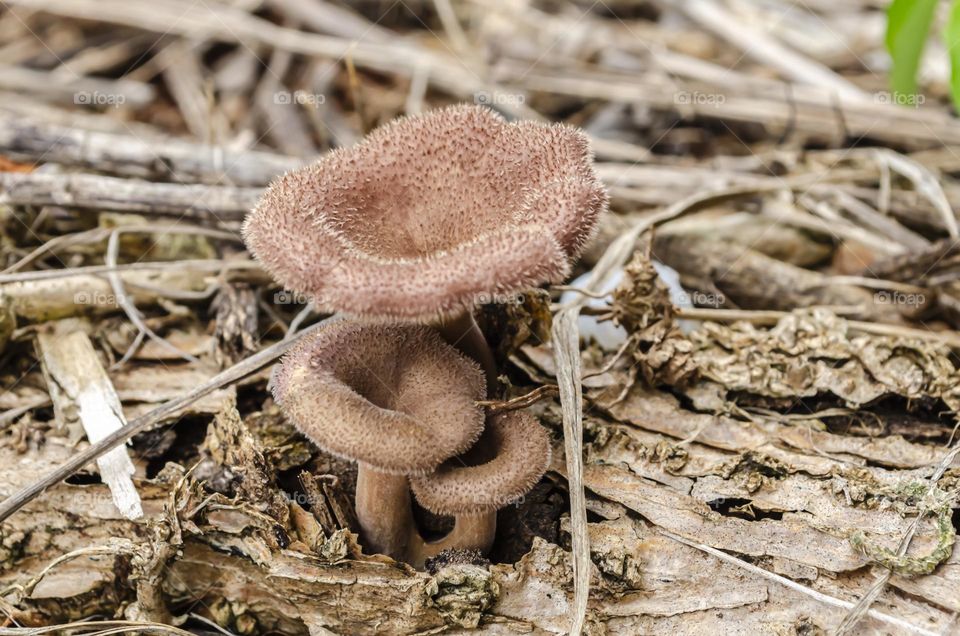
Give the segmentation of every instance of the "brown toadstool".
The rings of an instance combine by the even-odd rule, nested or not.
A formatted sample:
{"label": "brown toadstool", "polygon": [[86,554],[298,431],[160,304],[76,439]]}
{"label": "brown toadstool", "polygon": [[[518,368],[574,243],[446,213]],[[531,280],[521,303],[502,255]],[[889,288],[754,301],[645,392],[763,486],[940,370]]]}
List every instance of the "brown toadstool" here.
{"label": "brown toadstool", "polygon": [[496,530],[496,511],[526,494],[544,474],[550,462],[550,446],[549,435],[534,416],[520,411],[510,411],[489,418],[487,429],[493,442],[496,453],[495,457],[485,464],[466,467],[448,461],[435,472],[410,478],[411,487],[419,504],[433,513],[455,516],[454,529],[439,541],[428,543],[414,539],[410,543],[408,561],[419,567],[429,558],[449,548],[474,549],[486,554],[492,545]]}
{"label": "brown toadstool", "polygon": [[273,393],[283,412],[304,434],[325,451],[358,462],[356,509],[366,547],[399,558],[404,558],[408,542],[415,534],[407,476],[424,474],[435,470],[443,461],[472,447],[483,430],[484,414],[474,403],[485,395],[483,376],[478,366],[444,342],[434,330],[420,326],[361,325],[342,321],[322,330],[289,352],[275,373]]}
{"label": "brown toadstool", "polygon": [[[492,354],[472,315],[476,304],[508,297],[540,284],[561,281],[593,232],[609,199],[593,168],[587,136],[571,126],[533,122],[509,123],[488,108],[463,104],[397,120],[378,129],[353,148],[334,150],[315,163],[275,179],[243,226],[244,239],[251,252],[284,287],[310,297],[316,308],[361,317],[434,324],[447,341],[482,365],[491,397],[495,394],[497,372]],[[495,505],[471,514],[472,523],[489,529],[495,525]],[[493,455],[486,434],[473,451],[471,461],[485,461]]]}
{"label": "brown toadstool", "polygon": [[377,129],[354,147],[332,151],[315,163],[275,179],[243,226],[243,235],[250,250],[284,287],[312,298],[318,309],[362,316],[437,324],[446,339],[483,365],[492,389],[496,373],[491,355],[471,316],[474,306],[486,300],[513,295],[536,285],[561,281],[595,229],[598,216],[607,204],[607,195],[594,170],[587,136],[571,126],[533,122],[509,123],[488,108],[462,104],[398,120]]}

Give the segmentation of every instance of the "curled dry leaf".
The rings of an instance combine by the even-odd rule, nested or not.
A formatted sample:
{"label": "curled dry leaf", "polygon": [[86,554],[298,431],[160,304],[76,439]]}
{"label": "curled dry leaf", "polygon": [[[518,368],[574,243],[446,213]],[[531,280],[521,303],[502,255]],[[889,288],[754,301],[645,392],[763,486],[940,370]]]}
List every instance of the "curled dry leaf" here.
{"label": "curled dry leaf", "polygon": [[696,348],[692,359],[701,376],[723,386],[727,392],[740,391],[762,396],[791,398],[808,397],[823,393],[835,395],[852,407],[862,406],[886,395],[895,395],[910,399],[930,398],[941,400],[955,412],[960,406],[960,371],[955,365],[949,347],[938,343],[905,338],[853,335],[845,320],[828,311],[827,310],[797,311],[783,318],[772,329],[763,329],[747,323],[729,325],[707,323],[690,337]]}
{"label": "curled dry leaf", "polygon": [[671,302],[668,289],[660,279],[647,254],[639,249],[624,270],[624,280],[614,292],[611,307],[613,320],[625,328],[630,335],[631,343],[630,350],[636,364],[632,367],[639,370],[648,385],[664,384],[680,387],[690,383],[696,370],[692,360],[692,344],[678,329],[675,322],[675,309]]}

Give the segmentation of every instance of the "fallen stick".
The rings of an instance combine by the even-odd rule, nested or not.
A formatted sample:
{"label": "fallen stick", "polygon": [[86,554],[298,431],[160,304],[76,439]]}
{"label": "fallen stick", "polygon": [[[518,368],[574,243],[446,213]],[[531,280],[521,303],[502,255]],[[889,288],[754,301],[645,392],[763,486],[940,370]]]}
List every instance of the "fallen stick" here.
{"label": "fallen stick", "polygon": [[[99,227],[84,231],[56,236],[37,247],[14,263],[2,270],[4,274],[21,270],[26,266],[38,259],[53,254],[55,249],[82,244],[94,244],[107,240],[114,229],[107,227]],[[167,233],[185,233],[223,240],[242,242],[241,237],[235,233],[200,226],[175,223],[175,224],[127,225],[122,226],[122,233],[140,232],[161,235]]]}
{"label": "fallen stick", "polygon": [[896,307],[876,302],[874,293],[855,285],[842,285],[820,273],[788,264],[746,247],[732,247],[702,237],[689,235],[659,235],[653,241],[653,253],[655,258],[674,268],[694,286],[704,290],[712,289],[724,295],[717,304],[730,300],[737,306],[752,309],[765,308],[783,310],[820,305],[860,307],[860,317],[894,323],[903,321]]}
{"label": "fallen stick", "polygon": [[114,266],[104,265],[96,265],[62,269],[38,270],[5,274],[0,274],[0,284],[17,283],[44,280],[50,280],[90,275],[108,274],[112,272],[155,271],[166,272],[187,271],[192,273],[209,272],[219,272],[227,270],[244,270],[261,271],[260,264],[251,260],[190,259],[177,261],[128,263]]}
{"label": "fallen stick", "polygon": [[400,72],[408,74],[419,65],[426,64],[431,68],[431,78],[436,84],[464,97],[486,87],[455,58],[408,43],[383,43],[316,34],[281,26],[231,7],[221,6],[215,10],[206,6],[183,2],[148,3],[111,0],[11,0],[11,5],[79,19],[99,21],[194,39],[228,42],[254,43],[307,56],[340,59],[349,57],[354,64],[382,72]]}
{"label": "fallen stick", "polygon": [[781,73],[800,83],[826,88],[846,102],[858,103],[869,103],[874,100],[865,92],[827,67],[787,47],[765,32],[753,28],[742,19],[729,13],[724,7],[709,0],[690,0],[679,3],[681,11],[692,20],[742,50],[744,54],[775,68]]}
{"label": "fallen stick", "polygon": [[269,4],[293,20],[303,23],[318,32],[346,38],[376,42],[387,42],[395,35],[389,29],[382,27],[349,8],[340,6],[323,0],[315,0],[311,2],[303,2],[295,0],[269,0]]}
{"label": "fallen stick", "polygon": [[157,214],[169,214],[197,218],[213,217],[238,220],[254,206],[260,195],[261,188],[193,184],[156,183],[89,174],[77,173],[70,174],[20,173],[0,173],[0,204],[13,205],[52,205]]}
{"label": "fallen stick", "polygon": [[16,91],[62,102],[80,105],[129,105],[137,108],[152,103],[155,98],[155,90],[150,84],[126,79],[119,80],[85,77],[74,74],[69,78],[57,77],[51,72],[15,66],[0,66],[0,89]]}
{"label": "fallen stick", "polygon": [[[259,45],[311,57],[340,59],[348,58],[352,64],[380,72],[397,73],[409,77],[417,69],[427,69],[431,84],[462,99],[472,99],[481,91],[498,92],[496,86],[480,77],[460,59],[405,41],[399,44],[375,42],[316,34],[277,25],[267,20],[232,7],[220,6],[215,11],[205,5],[170,1],[162,3],[132,2],[128,0],[7,0],[7,4],[78,19],[99,21],[151,31],[165,35],[177,35],[190,39]],[[499,104],[497,108],[514,116],[538,118],[539,114],[522,104]],[[616,147],[622,152],[628,149],[614,143],[599,145]]]}
{"label": "fallen stick", "polygon": [[127,127],[128,133],[104,132],[45,122],[38,118],[26,117],[16,111],[0,114],[0,152],[15,159],[39,160],[133,177],[191,182],[232,184],[238,186],[264,186],[274,177],[302,164],[301,159],[260,151],[231,149],[155,135],[139,135],[135,127]]}
{"label": "fallen stick", "polygon": [[195,45],[185,40],[177,40],[166,46],[157,56],[158,63],[162,69],[161,74],[165,84],[180,112],[182,118],[193,137],[206,141],[213,139],[214,119],[218,113],[210,108],[209,98],[204,91],[204,78],[200,57],[205,47],[201,45]]}
{"label": "fallen stick", "polygon": [[[80,275],[0,284],[0,296],[8,300],[10,308],[16,316],[34,322],[39,322],[83,314],[91,315],[116,311],[120,308],[117,296],[106,279],[92,275]],[[165,297],[181,297],[185,294],[202,293],[206,288],[210,273],[185,269],[155,273],[144,271],[128,271],[119,276],[128,289],[129,298],[141,306],[152,306]],[[42,270],[55,272],[59,270]]]}
{"label": "fallen stick", "polygon": [[[66,427],[79,421],[89,440],[93,444],[122,429],[126,423],[119,398],[114,387],[102,365],[87,334],[68,321],[56,323],[51,329],[40,332],[37,338],[37,348],[58,424]],[[143,515],[140,498],[132,480],[135,469],[125,446],[118,445],[96,459],[102,480],[110,489],[114,504],[126,519],[137,519]]]}
{"label": "fallen stick", "polygon": [[578,319],[581,306],[577,305],[561,310],[555,314],[552,331],[552,336],[562,414],[564,448],[570,501],[571,545],[574,594],[573,608],[570,617],[569,633],[573,636],[580,636],[585,626],[590,586],[590,542],[583,477],[583,404]]}
{"label": "fallen stick", "polygon": [[[955,121],[919,121],[913,112],[903,113],[878,112],[876,105],[857,102],[845,102],[833,108],[816,104],[763,96],[742,95],[731,92],[727,87],[703,84],[668,82],[655,76],[589,73],[560,73],[547,70],[531,71],[522,65],[505,61],[497,65],[498,80],[507,87],[522,84],[528,91],[539,91],[591,100],[600,100],[624,104],[641,104],[669,112],[678,112],[677,103],[680,96],[699,94],[713,97],[705,104],[687,104],[683,115],[688,118],[699,117],[729,121],[756,123],[775,130],[792,128],[797,131],[832,138],[848,135],[881,140],[911,148],[933,145],[960,143],[960,128]],[[881,115],[888,124],[881,126],[877,122]]]}

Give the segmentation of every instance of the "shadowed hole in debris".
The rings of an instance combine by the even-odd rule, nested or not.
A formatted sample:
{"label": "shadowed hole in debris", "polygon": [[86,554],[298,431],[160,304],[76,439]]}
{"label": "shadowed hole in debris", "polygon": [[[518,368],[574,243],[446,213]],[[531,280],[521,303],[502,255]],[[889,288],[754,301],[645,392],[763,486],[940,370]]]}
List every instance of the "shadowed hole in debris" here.
{"label": "shadowed hole in debris", "polygon": [[764,519],[782,520],[783,512],[767,511],[754,508],[751,499],[730,497],[732,498],[719,498],[706,502],[711,509],[725,516],[734,517],[752,521],[756,521]]}
{"label": "shadowed hole in debris", "polygon": [[208,426],[211,420],[209,416],[197,416],[186,416],[180,419],[171,427],[164,427],[145,432],[134,437],[132,442],[133,452],[140,458],[148,460],[146,471],[147,478],[154,478],[168,462],[174,462],[184,466],[193,466],[200,458],[199,449],[205,438]]}
{"label": "shadowed hole in debris", "polygon": [[950,410],[941,400],[925,399],[916,399],[908,400],[899,396],[890,396],[881,399],[853,414],[822,418],[829,431],[835,434],[873,437],[883,435],[900,435],[909,441],[940,444],[946,443],[950,436],[955,423],[949,418]]}
{"label": "shadowed hole in debris", "polygon": [[[790,416],[793,422],[804,423],[796,416],[808,416],[812,419],[818,419],[826,425],[826,431],[837,435],[867,437],[901,435],[908,441],[942,445],[949,440],[954,424],[950,417],[951,410],[940,400],[925,398],[908,399],[894,395],[886,396],[858,409],[851,409],[840,399],[829,394],[821,394],[800,399],[784,398],[775,398],[734,391],[729,394],[728,399],[740,407],[766,409]],[[850,413],[816,418],[815,414],[835,409],[850,410]],[[689,399],[681,394],[675,394],[685,407],[695,410]]]}
{"label": "shadowed hole in debris", "polygon": [[51,406],[36,408],[33,412],[33,416],[36,422],[47,422],[52,426],[56,426],[54,410]]}
{"label": "shadowed hole in debris", "polygon": [[309,499],[301,484],[299,477],[302,470],[299,466],[288,470],[280,471],[276,473],[276,484],[284,498],[292,502],[296,503],[304,509],[309,511],[313,509]]}
{"label": "shadowed hole in debris", "polygon": [[[237,387],[236,396],[236,403],[238,412],[245,421],[250,414],[264,410],[268,404],[272,404],[272,399],[267,391],[267,382],[257,382]],[[264,399],[265,391],[268,397]],[[289,428],[293,429],[292,424]]]}
{"label": "shadowed hole in debris", "polygon": [[596,9],[599,15],[608,19],[614,19],[618,21],[625,21],[630,19],[655,21],[660,18],[662,11],[655,3],[638,2],[616,5],[615,11],[602,2]]}
{"label": "shadowed hole in debris", "polygon": [[65,483],[72,485],[91,485],[103,483],[98,473],[94,472],[78,472],[66,478]]}
{"label": "shadowed hole in debris", "polygon": [[586,513],[587,517],[587,523],[603,523],[607,519],[593,511],[588,509]]}
{"label": "shadowed hole in debris", "polygon": [[313,459],[306,467],[314,476],[325,475],[332,475],[338,478],[341,488],[351,501],[354,499],[357,479],[357,463],[339,458],[315,448],[316,453]]}
{"label": "shadowed hole in debris", "polygon": [[[539,483],[526,495],[518,501],[499,510],[497,514],[497,533],[489,558],[492,563],[515,563],[531,549],[535,536],[553,543],[559,542],[560,517],[569,508],[566,492],[547,479]],[[413,503],[414,516],[421,536],[428,541],[437,541],[453,529],[455,518],[433,514],[420,506],[414,498]]]}
{"label": "shadowed hole in debris", "polygon": [[539,483],[519,501],[502,509],[498,513],[497,535],[489,557],[492,563],[515,563],[530,550],[535,537],[540,537],[549,542],[556,544],[560,541],[560,518],[569,508],[569,501],[566,491],[546,478]]}
{"label": "shadowed hole in debris", "polygon": [[417,502],[415,498],[411,497],[414,519],[417,527],[423,539],[428,542],[436,541],[441,539],[453,529],[455,522],[455,517],[436,514],[424,508]]}
{"label": "shadowed hole in debris", "polygon": [[838,399],[831,395],[823,394],[799,398],[790,397],[780,398],[762,396],[733,390],[730,394],[730,399],[737,404],[745,407],[752,406],[779,411],[784,414],[798,415],[807,415],[829,409],[844,406]]}

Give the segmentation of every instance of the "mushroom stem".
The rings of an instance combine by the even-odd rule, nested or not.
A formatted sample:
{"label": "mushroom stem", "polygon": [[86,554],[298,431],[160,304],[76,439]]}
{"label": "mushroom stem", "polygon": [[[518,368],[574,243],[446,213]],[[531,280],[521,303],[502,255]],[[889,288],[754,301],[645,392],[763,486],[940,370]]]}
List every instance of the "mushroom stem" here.
{"label": "mushroom stem", "polygon": [[415,530],[411,536],[408,549],[407,562],[419,569],[423,568],[426,559],[433,557],[444,550],[454,548],[472,550],[477,550],[483,554],[487,554],[492,546],[495,538],[497,516],[496,511],[485,511],[475,514],[462,514],[456,515],[454,528],[443,538],[432,542],[425,542]]}
{"label": "mushroom stem", "polygon": [[496,396],[498,374],[495,360],[492,352],[471,311],[465,311],[457,315],[449,317],[441,318],[436,327],[445,341],[465,355],[479,363],[486,376],[488,397],[492,399]]}
{"label": "mushroom stem", "polygon": [[486,433],[495,456],[484,464],[458,466],[449,461],[433,473],[410,477],[411,489],[420,505],[433,513],[453,515],[456,521],[453,531],[440,541],[420,546],[415,540],[410,543],[410,560],[416,562],[449,547],[471,548],[486,551],[491,547],[496,533],[496,510],[514,502],[518,502],[541,478],[550,462],[550,436],[535,417],[521,411],[513,411],[488,417]]}
{"label": "mushroom stem", "polygon": [[408,477],[381,472],[361,463],[358,468],[355,503],[356,511],[361,530],[361,537],[369,553],[382,553],[397,559],[403,559],[412,533],[416,531],[412,513]]}

